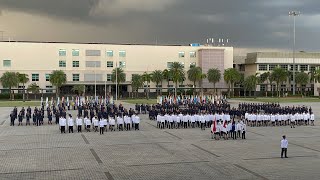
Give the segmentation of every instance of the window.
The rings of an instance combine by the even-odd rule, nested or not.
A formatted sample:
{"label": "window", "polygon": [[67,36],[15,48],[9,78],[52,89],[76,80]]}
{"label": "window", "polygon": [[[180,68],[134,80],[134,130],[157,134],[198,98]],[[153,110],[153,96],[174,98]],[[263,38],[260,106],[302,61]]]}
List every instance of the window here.
{"label": "window", "polygon": [[113,65],[113,61],[107,61],[107,67],[111,67],[112,69]]}
{"label": "window", "polygon": [[121,68],[125,68],[126,66],[126,62],[124,61],[120,61],[119,64],[120,69]]}
{"label": "window", "polygon": [[79,56],[79,49],[73,49],[72,52],[72,56]]}
{"label": "window", "polygon": [[167,62],[167,68],[171,69],[170,68],[172,67],[173,63],[174,62]]}
{"label": "window", "polygon": [[73,81],[79,81],[80,79],[80,75],[78,74],[73,74]]}
{"label": "window", "polygon": [[310,71],[314,72],[316,69],[316,67],[314,66],[310,66]]}
{"label": "window", "polygon": [[189,67],[191,68],[196,66],[196,62],[192,62],[192,64],[191,62]]}
{"label": "window", "polygon": [[280,68],[286,70],[288,70],[288,65],[280,65]]}
{"label": "window", "polygon": [[53,93],[53,89],[52,88],[54,87],[50,86],[46,86],[46,93]]}
{"label": "window", "polygon": [[122,50],[120,51],[119,52],[119,57],[126,57],[126,51]]}
{"label": "window", "polygon": [[190,54],[190,58],[195,58],[196,56],[196,52],[193,51],[188,54]]}
{"label": "window", "polygon": [[86,67],[93,67],[93,68],[97,67],[101,67],[101,62],[99,61],[86,61]]}
{"label": "window", "polygon": [[[290,65],[290,69],[288,70],[293,71],[293,65]],[[298,65],[295,65],[295,71],[298,71]]]}
{"label": "window", "polygon": [[107,81],[112,81],[112,74],[107,74]]}
{"label": "window", "polygon": [[167,85],[168,88],[173,88],[173,85]]}
{"label": "window", "polygon": [[179,51],[179,58],[184,58],[185,56],[185,52],[181,51],[180,53]]}
{"label": "window", "polygon": [[101,51],[99,50],[86,50],[86,56],[101,56]]}
{"label": "window", "polygon": [[11,67],[11,60],[3,60],[3,67]]}
{"label": "window", "polygon": [[300,71],[308,71],[308,65],[300,65]]}
{"label": "window", "polygon": [[274,64],[270,64],[269,67],[269,71],[271,71],[275,69],[278,65]]}
{"label": "window", "polygon": [[66,61],[62,60],[60,60],[59,63],[59,67],[66,67]]}
{"label": "window", "polygon": [[32,74],[32,81],[34,82],[39,81],[39,74]]}
{"label": "window", "polygon": [[107,58],[108,57],[113,57],[113,51],[111,50],[110,50],[106,51]]}
{"label": "window", "polygon": [[258,67],[259,71],[267,71],[267,65],[265,64],[259,64]]}
{"label": "window", "polygon": [[64,49],[59,49],[59,56],[66,56],[66,50]]}
{"label": "window", "polygon": [[184,62],[180,62],[180,63],[183,69],[184,67],[185,69],[185,63]]}
{"label": "window", "polygon": [[281,91],[286,91],[286,86],[287,85],[283,84],[281,86]]}
{"label": "window", "polygon": [[79,67],[79,61],[73,61],[73,67]]}
{"label": "window", "polygon": [[45,78],[47,82],[50,81],[50,74],[45,74]]}
{"label": "window", "polygon": [[260,84],[260,91],[266,91],[266,85],[262,84],[261,86]]}

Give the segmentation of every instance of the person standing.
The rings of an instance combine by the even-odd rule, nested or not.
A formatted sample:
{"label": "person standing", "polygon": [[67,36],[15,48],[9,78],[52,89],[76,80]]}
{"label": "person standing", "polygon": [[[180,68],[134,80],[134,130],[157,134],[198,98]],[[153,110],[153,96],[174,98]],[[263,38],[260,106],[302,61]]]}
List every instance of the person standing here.
{"label": "person standing", "polygon": [[99,122],[100,131],[100,135],[103,134],[104,134],[104,122],[101,118]]}
{"label": "person standing", "polygon": [[82,126],[83,122],[81,117],[79,114],[76,119],[77,128],[78,132],[82,132]]}
{"label": "person standing", "polygon": [[283,158],[283,153],[285,156],[285,158],[288,158],[287,155],[288,141],[289,140],[287,140],[285,135],[281,136],[284,138],[281,140],[281,150],[282,148],[281,153],[281,158]]}
{"label": "person standing", "polygon": [[14,126],[15,116],[14,111],[12,111],[10,115],[10,126]]}
{"label": "person standing", "polygon": [[74,121],[71,115],[70,113],[69,115],[68,121],[69,133],[71,132],[72,134],[73,132]]}
{"label": "person standing", "polygon": [[61,116],[59,122],[61,133],[65,133],[66,119],[65,118]]}

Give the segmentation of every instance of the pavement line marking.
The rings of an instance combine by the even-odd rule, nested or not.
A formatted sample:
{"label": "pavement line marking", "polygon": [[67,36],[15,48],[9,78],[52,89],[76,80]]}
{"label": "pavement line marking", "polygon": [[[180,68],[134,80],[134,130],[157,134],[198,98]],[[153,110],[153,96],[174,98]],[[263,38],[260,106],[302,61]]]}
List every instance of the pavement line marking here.
{"label": "pavement line marking", "polygon": [[194,144],[190,144],[193,146],[199,149],[212,155],[216,157],[220,157],[220,156],[205,149],[201,147]]}
{"label": "pavement line marking", "polygon": [[252,131],[246,130],[249,132],[257,135],[264,136],[266,135],[260,134]]}
{"label": "pavement line marking", "polygon": [[193,161],[191,162],[179,162],[165,163],[161,163],[147,164],[139,164],[127,165],[128,166],[132,166],[130,167],[135,166],[143,166],[158,165],[167,165],[182,164],[187,164],[202,163],[206,163],[211,161]]}
{"label": "pavement line marking", "polygon": [[164,132],[174,137],[180,139],[178,140],[182,140],[183,139],[178,136],[169,132],[165,131]]}
{"label": "pavement line marking", "polygon": [[4,121],[2,121],[0,125],[2,126],[6,121],[5,119]]}
{"label": "pavement line marking", "polygon": [[[264,157],[260,158],[254,158],[242,159],[245,160],[257,160],[272,159],[280,159],[280,157]],[[302,155],[300,156],[290,156],[290,158],[294,158],[307,157],[319,157],[316,155]]]}
{"label": "pavement line marking", "polygon": [[84,134],[81,134],[81,136],[85,142],[86,144],[90,144],[88,140],[87,139]]}
{"label": "pavement line marking", "polygon": [[269,179],[256,173],[244,167],[237,164],[232,164],[235,166],[253,175],[262,179],[267,180]]}
{"label": "pavement line marking", "polygon": [[99,164],[104,163],[102,161],[97,154],[94,149],[90,149],[90,150],[92,154],[95,158],[96,160]]}
{"label": "pavement line marking", "polygon": [[48,170],[44,170],[34,171],[30,171],[14,172],[4,173],[0,173],[0,175],[11,174],[17,174],[32,173],[41,173],[45,172],[43,173],[52,172],[67,171],[72,171],[81,170],[84,168],[74,168],[72,169],[64,169]]}
{"label": "pavement line marking", "polygon": [[108,180],[114,180],[113,176],[109,173],[111,172],[104,172],[104,173],[106,176]]}
{"label": "pavement line marking", "polygon": [[315,149],[311,148],[301,145],[294,143],[290,142],[289,144],[290,144],[300,147],[314,151],[319,152],[320,152],[320,150]]}
{"label": "pavement line marking", "polygon": [[48,147],[46,148],[32,148],[26,149],[28,148],[24,149],[9,149],[5,150],[4,148],[4,150],[0,150],[1,151],[20,151],[31,150],[35,150],[50,149],[56,149],[71,148],[75,148],[73,147]]}
{"label": "pavement line marking", "polygon": [[158,127],[148,122],[145,123],[148,124],[156,128]]}

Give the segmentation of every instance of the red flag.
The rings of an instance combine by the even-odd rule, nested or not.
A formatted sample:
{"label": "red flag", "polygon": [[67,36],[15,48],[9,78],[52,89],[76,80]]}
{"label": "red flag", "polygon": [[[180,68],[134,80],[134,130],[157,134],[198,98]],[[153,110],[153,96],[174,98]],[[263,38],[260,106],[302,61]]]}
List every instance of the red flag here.
{"label": "red flag", "polygon": [[212,132],[215,132],[216,130],[216,117],[213,122],[213,125]]}
{"label": "red flag", "polygon": [[227,126],[227,121],[225,119],[223,126],[225,129]]}

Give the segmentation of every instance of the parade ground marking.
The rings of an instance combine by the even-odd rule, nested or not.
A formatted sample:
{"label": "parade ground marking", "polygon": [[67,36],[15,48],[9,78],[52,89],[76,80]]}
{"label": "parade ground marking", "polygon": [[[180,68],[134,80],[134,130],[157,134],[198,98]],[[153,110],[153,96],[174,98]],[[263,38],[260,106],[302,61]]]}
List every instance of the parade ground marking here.
{"label": "parade ground marking", "polygon": [[114,180],[113,176],[109,173],[111,172],[104,172],[104,173],[106,176],[108,180]]}
{"label": "parade ground marking", "polygon": [[178,136],[169,132],[165,131],[164,132],[180,140],[181,140],[183,139]]}
{"label": "parade ground marking", "polygon": [[142,166],[150,166],[165,165],[169,165],[184,164],[188,164],[203,163],[207,163],[211,161],[193,161],[189,162],[185,161],[186,162],[180,162],[164,163],[160,163],[144,164],[140,164],[126,165],[129,166],[133,167]]}
{"label": "parade ground marking", "polygon": [[205,149],[194,144],[190,144],[193,146],[203,151],[212,155],[216,157],[220,157],[220,156]]}
{"label": "parade ground marking", "polygon": [[318,152],[320,152],[320,150],[315,149],[311,148],[301,145],[294,143],[290,142],[289,144],[290,144],[300,147],[310,150]]}
{"label": "parade ground marking", "polygon": [[81,134],[81,136],[85,142],[86,144],[90,144],[86,137],[85,138],[84,134]]}
{"label": "parade ground marking", "polygon": [[269,180],[267,178],[256,173],[244,167],[237,164],[235,164],[233,165],[251,174],[264,180]]}
{"label": "parade ground marking", "polygon": [[92,154],[95,158],[98,163],[100,164],[104,163],[102,161],[97,154],[94,149],[90,149],[90,150]]}

